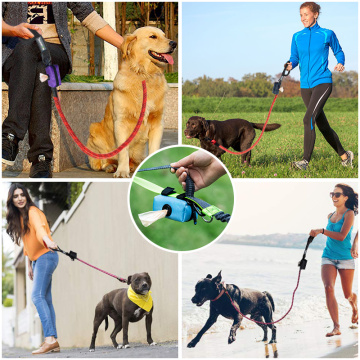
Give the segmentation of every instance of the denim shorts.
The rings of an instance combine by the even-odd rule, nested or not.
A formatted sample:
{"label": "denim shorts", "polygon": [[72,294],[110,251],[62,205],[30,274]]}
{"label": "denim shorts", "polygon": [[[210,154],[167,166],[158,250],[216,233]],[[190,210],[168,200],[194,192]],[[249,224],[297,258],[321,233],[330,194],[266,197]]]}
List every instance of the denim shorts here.
{"label": "denim shorts", "polygon": [[335,266],[336,269],[355,269],[355,263],[354,259],[342,260],[336,260],[323,257],[321,263],[321,265],[331,265]]}

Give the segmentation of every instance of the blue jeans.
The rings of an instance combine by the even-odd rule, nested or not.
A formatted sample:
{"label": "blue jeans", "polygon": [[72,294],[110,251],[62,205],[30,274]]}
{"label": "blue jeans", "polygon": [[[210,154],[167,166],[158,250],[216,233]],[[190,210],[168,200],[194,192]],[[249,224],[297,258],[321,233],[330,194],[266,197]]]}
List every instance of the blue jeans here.
{"label": "blue jeans", "polygon": [[37,310],[42,324],[45,337],[53,336],[57,339],[56,322],[55,311],[52,302],[51,288],[52,280],[52,275],[56,268],[59,260],[58,253],[49,251],[41,256],[35,261],[32,263],[33,271],[33,283],[32,300]]}

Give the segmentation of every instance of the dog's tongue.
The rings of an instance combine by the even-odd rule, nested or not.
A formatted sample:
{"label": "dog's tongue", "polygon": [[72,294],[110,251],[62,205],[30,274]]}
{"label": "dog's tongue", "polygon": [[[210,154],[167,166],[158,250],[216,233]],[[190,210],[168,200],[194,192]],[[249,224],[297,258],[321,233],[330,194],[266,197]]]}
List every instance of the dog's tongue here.
{"label": "dog's tongue", "polygon": [[173,65],[174,63],[174,61],[171,55],[169,54],[167,54],[163,53],[162,56],[166,59],[169,64]]}

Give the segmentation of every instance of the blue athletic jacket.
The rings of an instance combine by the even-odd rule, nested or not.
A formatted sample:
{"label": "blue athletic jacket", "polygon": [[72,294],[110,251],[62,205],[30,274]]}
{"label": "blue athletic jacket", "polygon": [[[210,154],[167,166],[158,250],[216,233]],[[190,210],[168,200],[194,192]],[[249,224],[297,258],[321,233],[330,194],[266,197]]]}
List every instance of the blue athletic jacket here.
{"label": "blue athletic jacket", "polygon": [[328,68],[328,62],[329,48],[330,46],[336,58],[338,63],[345,64],[345,56],[334,31],[322,28],[316,23],[313,27],[304,29],[294,34],[292,39],[291,50],[291,56],[289,60],[294,68],[299,64],[300,70],[300,88],[312,88],[323,83],[332,83],[332,76],[331,72]]}

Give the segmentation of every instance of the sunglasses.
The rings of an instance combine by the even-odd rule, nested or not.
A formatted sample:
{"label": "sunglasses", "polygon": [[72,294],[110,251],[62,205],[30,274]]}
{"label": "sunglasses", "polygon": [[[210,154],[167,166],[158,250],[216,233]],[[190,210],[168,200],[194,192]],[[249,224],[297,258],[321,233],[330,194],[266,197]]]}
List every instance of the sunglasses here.
{"label": "sunglasses", "polygon": [[335,197],[336,198],[340,198],[341,195],[345,195],[343,193],[337,192],[330,192],[330,196],[331,198]]}

